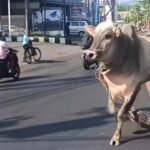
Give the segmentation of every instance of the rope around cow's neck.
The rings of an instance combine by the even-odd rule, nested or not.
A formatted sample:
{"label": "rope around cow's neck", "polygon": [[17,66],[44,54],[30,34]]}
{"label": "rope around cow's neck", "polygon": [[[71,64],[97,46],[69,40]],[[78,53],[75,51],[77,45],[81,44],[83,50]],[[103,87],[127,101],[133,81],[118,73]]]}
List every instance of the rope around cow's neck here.
{"label": "rope around cow's neck", "polygon": [[104,75],[108,73],[108,71],[109,73],[111,69],[110,69],[104,64],[105,63],[101,61],[99,64],[98,68],[96,68],[95,75],[96,79],[100,80],[100,74]]}
{"label": "rope around cow's neck", "polygon": [[[108,94],[112,101],[113,101],[110,90],[109,89],[107,84],[103,76],[107,73],[110,72],[111,69],[106,68],[108,67],[103,63],[105,62],[100,62],[99,66],[100,67],[96,68],[95,75],[96,79],[102,83],[102,80],[105,81],[103,84],[104,86],[105,84],[105,88]],[[115,106],[115,107],[120,109],[123,103],[114,102]]]}

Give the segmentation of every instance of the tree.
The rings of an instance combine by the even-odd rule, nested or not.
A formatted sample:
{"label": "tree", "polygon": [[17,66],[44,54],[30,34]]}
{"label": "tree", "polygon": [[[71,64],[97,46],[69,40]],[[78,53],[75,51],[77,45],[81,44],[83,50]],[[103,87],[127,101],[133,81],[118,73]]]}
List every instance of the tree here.
{"label": "tree", "polygon": [[136,23],[135,24],[139,22],[143,25],[147,25],[148,21],[150,18],[150,4],[149,0],[140,0],[139,3],[138,3],[129,11],[130,13],[129,19],[127,19],[131,21],[130,22]]}

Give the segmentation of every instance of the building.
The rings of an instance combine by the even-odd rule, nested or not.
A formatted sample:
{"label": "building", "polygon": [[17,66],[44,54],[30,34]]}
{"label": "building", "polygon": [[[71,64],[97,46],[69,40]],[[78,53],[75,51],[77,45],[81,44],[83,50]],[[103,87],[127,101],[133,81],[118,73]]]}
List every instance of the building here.
{"label": "building", "polygon": [[[11,15],[24,15],[25,13],[25,0],[10,0]],[[0,0],[1,11],[1,15],[8,15],[8,1],[6,0]],[[29,0],[29,6],[31,10],[38,9],[40,6],[40,0]]]}
{"label": "building", "polygon": [[[25,24],[26,16],[27,16],[29,30],[35,34],[48,34],[48,35],[53,31],[63,31],[64,29],[64,25],[67,20],[82,20],[86,19],[86,16],[84,2],[83,0],[32,0],[28,0],[28,13],[25,13],[25,0],[10,0],[11,20],[11,25],[14,26],[21,28],[25,28],[26,22]],[[8,25],[8,7],[7,0],[0,0],[0,13],[2,17],[0,17],[2,26],[4,26]]]}
{"label": "building", "polygon": [[[109,8],[117,1],[115,0],[10,0],[11,20],[11,25],[15,27],[25,29],[25,28],[30,30],[33,34],[40,34],[49,35],[56,34],[54,35],[61,34],[62,34],[66,21],[71,20],[87,20],[91,22],[92,24],[96,25],[100,22],[105,20],[110,19],[114,20],[114,12],[116,11],[110,11],[114,8]],[[8,26],[8,6],[7,1],[9,0],[0,0],[0,13],[2,17],[0,17],[0,27],[7,26]],[[28,9],[25,9],[25,1],[28,1]],[[58,32],[53,32],[56,31]]]}
{"label": "building", "polygon": [[[11,20],[10,18],[11,24],[11,28],[13,28],[12,30],[16,30],[14,29],[15,27],[17,31],[17,27],[18,28],[22,30],[26,29],[25,28],[26,23],[25,22],[25,0],[10,0],[10,6]],[[1,18],[0,16],[1,29],[4,30],[8,31],[8,23],[9,25],[8,16],[8,0],[0,0],[0,14]],[[31,17],[30,17],[31,15],[30,14],[35,10],[40,8],[40,1],[38,0],[28,0],[30,1],[29,4],[30,11],[29,12],[29,16],[28,18],[30,23],[31,21]],[[31,27],[31,24],[29,24],[29,27]]]}

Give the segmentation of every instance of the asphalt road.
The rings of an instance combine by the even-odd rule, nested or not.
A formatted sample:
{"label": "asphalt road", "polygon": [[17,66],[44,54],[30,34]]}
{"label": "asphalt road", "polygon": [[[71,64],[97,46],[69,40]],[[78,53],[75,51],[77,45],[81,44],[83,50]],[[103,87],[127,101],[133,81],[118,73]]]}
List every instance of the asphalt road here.
{"label": "asphalt road", "polygon": [[[37,46],[42,50],[42,59],[40,63],[34,63],[30,65],[22,62],[22,57],[23,51],[19,43],[10,43],[11,46],[16,47],[19,51],[18,55],[21,68],[21,76],[19,81],[15,82],[11,79],[2,79],[0,82],[0,150],[106,150],[115,149],[124,150],[128,149],[141,150],[149,150],[150,142],[150,130],[140,128],[135,123],[126,123],[123,129],[122,145],[118,147],[113,147],[108,144],[116,126],[116,122],[113,116],[110,115],[107,111],[107,96],[104,89],[96,80],[94,74],[95,73],[94,69],[84,70],[82,66],[82,61],[79,54],[80,50],[80,46],[73,46],[37,43]],[[145,88],[143,87],[136,101],[135,106],[141,110],[144,110],[148,116],[150,113],[150,102]]]}

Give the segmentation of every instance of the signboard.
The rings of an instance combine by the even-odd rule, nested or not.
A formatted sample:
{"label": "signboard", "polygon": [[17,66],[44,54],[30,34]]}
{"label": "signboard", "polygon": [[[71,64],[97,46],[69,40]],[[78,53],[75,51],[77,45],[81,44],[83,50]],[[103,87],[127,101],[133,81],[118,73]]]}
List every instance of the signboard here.
{"label": "signboard", "polygon": [[81,3],[81,0],[40,0],[40,2],[42,5],[50,3],[56,4],[60,4],[71,5],[81,5],[82,1]]}
{"label": "signboard", "polygon": [[61,15],[62,13],[60,9],[48,10],[50,9],[46,10],[45,11],[45,19],[49,21],[59,21],[61,19]]}
{"label": "signboard", "polygon": [[85,13],[83,12],[83,8],[81,7],[76,7],[72,6],[71,8],[70,6],[70,17],[72,18],[76,18],[81,19],[85,18]]}
{"label": "signboard", "polygon": [[40,10],[34,12],[32,18],[33,30],[36,31],[46,31],[59,30],[63,28],[62,23],[62,12],[61,8],[55,7],[56,8],[51,8],[45,9],[40,11]]}

